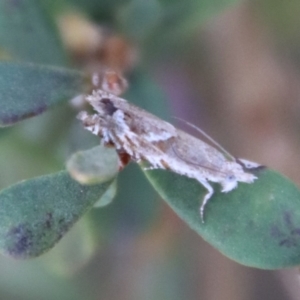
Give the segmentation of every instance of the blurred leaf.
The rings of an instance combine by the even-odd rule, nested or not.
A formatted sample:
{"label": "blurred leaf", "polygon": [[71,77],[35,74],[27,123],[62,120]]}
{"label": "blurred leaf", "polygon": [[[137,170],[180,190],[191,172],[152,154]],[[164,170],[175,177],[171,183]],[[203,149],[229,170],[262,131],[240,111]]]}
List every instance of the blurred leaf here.
{"label": "blurred leaf", "polygon": [[[35,144],[25,141],[20,134],[17,127],[7,127],[12,130],[10,133],[0,139],[0,169],[5,170],[0,177],[0,190],[25,178],[29,178],[61,170],[61,163],[54,155],[53,151],[49,151],[49,147],[43,147],[37,143]],[[1,132],[4,129],[0,129]]]}
{"label": "blurred leaf", "polygon": [[[61,164],[65,162],[67,150],[68,136],[72,123],[76,122],[80,123],[76,119],[76,111],[68,105],[58,105],[33,118],[30,118],[22,121],[13,126],[2,128],[11,128],[15,129],[22,140],[27,143],[39,147],[43,151],[48,152],[47,157],[51,152],[52,156],[60,157],[60,166],[59,170],[61,170]],[[49,172],[45,172],[42,174],[46,174]],[[30,178],[30,176],[25,178]]]}
{"label": "blurred leaf", "polygon": [[84,78],[83,74],[77,71],[59,68],[34,65],[32,64],[20,64],[16,63],[2,62],[0,65],[0,126],[11,125],[23,119],[42,113],[50,107],[61,102],[68,100],[75,95],[82,92]]}
{"label": "blurred leaf", "polygon": [[149,179],[161,195],[184,221],[207,241],[228,257],[242,264],[264,269],[275,269],[295,266],[300,264],[300,191],[288,180],[274,171],[264,170],[257,173],[258,179],[252,184],[246,184],[240,183],[237,189],[228,193],[221,193],[219,185],[214,185],[215,192],[205,209],[205,224],[201,222],[199,208],[206,191],[197,181],[171,172],[159,170],[146,171]]}
{"label": "blurred leaf", "polygon": [[221,12],[223,10],[241,1],[239,0],[204,0],[200,1],[196,0],[192,0],[195,6],[194,17],[200,21],[205,21],[217,14]]}
{"label": "blurred leaf", "polygon": [[34,260],[14,261],[6,257],[0,256],[0,295],[1,299],[10,300],[15,300],[19,299],[26,300],[51,300],[55,299],[74,300],[90,299],[84,292],[83,287],[79,284],[53,274],[43,268],[38,260]]}
{"label": "blurred leaf", "polygon": [[118,18],[120,22],[120,26],[122,30],[130,34],[130,36],[136,40],[141,40],[146,38],[149,33],[158,25],[161,20],[162,14],[162,8],[158,0],[131,0],[128,4],[123,6],[119,13]]}
{"label": "blurred leaf", "polygon": [[271,25],[272,30],[279,38],[286,39],[286,38],[291,41],[293,37],[299,37],[299,31],[300,21],[299,19],[300,5],[299,1],[295,0],[286,1],[274,0],[264,0],[262,1],[253,1],[253,3],[263,19],[267,24]]}
{"label": "blurred leaf", "polygon": [[68,161],[66,166],[68,171],[72,177],[80,183],[83,184],[89,185],[102,182],[111,178],[115,177],[119,170],[118,156],[114,148],[108,148],[102,145],[93,148],[85,151],[81,151],[74,154],[71,157]]}
{"label": "blurred leaf", "polygon": [[188,0],[184,1],[178,0],[132,0],[118,10],[117,26],[125,35],[130,37],[134,40],[140,42],[139,46],[142,53],[143,61],[150,59],[150,65],[152,61],[157,62],[158,57],[165,59],[174,58],[174,54],[183,55],[187,48],[187,43],[191,43],[195,38],[195,32],[207,21],[223,10],[234,4],[239,2],[239,0]]}
{"label": "blurred leaf", "polygon": [[67,0],[41,0],[43,1],[39,1],[40,6],[43,7],[44,10],[47,10],[51,16],[61,13],[61,11],[65,9],[66,3],[69,1]]}
{"label": "blurred leaf", "polygon": [[268,34],[273,38],[273,42],[276,46],[276,50],[282,55],[291,60],[294,67],[296,64],[299,69],[300,57],[300,35],[299,31],[300,21],[299,15],[300,11],[300,2],[297,0],[284,1],[276,0],[268,0],[258,1],[256,0],[251,3],[253,11],[254,11],[259,22],[263,21],[268,28]]}
{"label": "blurred leaf", "polygon": [[175,0],[171,1],[165,0],[131,0],[124,5],[120,9],[118,21],[121,29],[131,36],[134,37],[144,37],[156,27],[155,36],[160,39],[162,33],[168,32],[170,34],[177,33],[184,31],[189,34],[189,30],[194,29],[213,16],[229,6],[240,1],[238,0],[204,0],[200,1],[196,0],[189,0],[185,1]]}
{"label": "blurred leaf", "polygon": [[37,0],[2,0],[0,3],[0,49],[6,53],[9,53],[13,59],[31,62],[56,65],[61,66],[66,65],[67,59],[56,28],[53,20],[49,14],[48,7],[43,1]]}
{"label": "blurred leaf", "polygon": [[16,258],[27,258],[37,256],[50,249],[71,227],[101,196],[112,182],[106,182],[102,184],[91,186],[83,186],[71,179],[65,170],[56,174],[44,176],[21,182],[1,191],[0,196],[0,247],[2,252]]}

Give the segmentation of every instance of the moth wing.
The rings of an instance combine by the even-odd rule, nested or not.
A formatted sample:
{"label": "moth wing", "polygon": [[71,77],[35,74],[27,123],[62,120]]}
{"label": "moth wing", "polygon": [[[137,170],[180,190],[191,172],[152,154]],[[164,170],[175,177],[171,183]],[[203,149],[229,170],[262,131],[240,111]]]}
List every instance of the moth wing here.
{"label": "moth wing", "polygon": [[217,174],[222,174],[222,168],[224,164],[228,161],[224,155],[224,154],[219,151],[213,147],[198,139],[182,131],[178,130],[178,136],[173,146],[174,153],[187,163],[204,168]]}
{"label": "moth wing", "polygon": [[132,131],[136,132],[139,136],[143,138],[149,142],[156,142],[165,141],[173,137],[177,137],[177,131],[175,127],[171,124],[142,109],[126,101],[125,102],[121,97],[122,101],[118,101],[114,102],[115,107],[123,111],[127,118],[127,123],[130,127]]}

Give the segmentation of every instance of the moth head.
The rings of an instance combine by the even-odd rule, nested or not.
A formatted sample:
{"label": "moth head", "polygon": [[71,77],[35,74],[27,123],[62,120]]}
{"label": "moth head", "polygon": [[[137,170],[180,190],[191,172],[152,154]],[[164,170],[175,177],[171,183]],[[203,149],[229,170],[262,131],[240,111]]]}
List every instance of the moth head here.
{"label": "moth head", "polygon": [[253,174],[249,173],[244,170],[244,166],[237,162],[228,162],[227,164],[225,180],[228,184],[232,182],[239,182],[252,183],[256,178]]}
{"label": "moth head", "polygon": [[112,116],[117,109],[114,104],[114,100],[119,99],[121,99],[107,92],[100,90],[94,90],[92,94],[87,96],[86,98],[87,102],[91,104],[94,109],[99,115],[104,116]]}

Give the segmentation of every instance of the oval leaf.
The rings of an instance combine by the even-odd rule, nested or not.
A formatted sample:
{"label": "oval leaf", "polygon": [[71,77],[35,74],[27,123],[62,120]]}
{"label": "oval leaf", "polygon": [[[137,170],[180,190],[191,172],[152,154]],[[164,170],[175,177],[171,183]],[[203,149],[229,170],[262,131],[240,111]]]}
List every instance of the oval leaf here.
{"label": "oval leaf", "polygon": [[108,180],[116,176],[119,170],[118,157],[115,149],[105,147],[101,145],[85,151],[81,151],[74,154],[71,157],[68,161],[66,166],[71,176],[81,184],[94,184]]}
{"label": "oval leaf", "polygon": [[239,183],[238,188],[228,193],[221,193],[219,184],[213,184],[215,192],[205,209],[205,223],[201,222],[199,211],[200,204],[206,192],[204,188],[195,180],[166,171],[160,170],[147,171],[147,176],[157,190],[181,218],[207,241],[224,254],[234,260],[242,264],[259,268],[268,269],[286,268],[300,264],[300,193],[293,183],[276,172],[264,169],[257,174],[259,178],[252,184]]}
{"label": "oval leaf", "polygon": [[21,120],[40,114],[52,106],[60,102],[68,100],[77,94],[82,92],[84,77],[81,72],[66,69],[28,64],[20,64],[16,63],[2,62],[0,65],[0,126],[4,126],[11,125]]}
{"label": "oval leaf", "polygon": [[88,186],[83,186],[72,180],[65,170],[56,174],[44,176],[21,182],[1,191],[0,196],[0,248],[2,252],[16,258],[25,258],[37,256],[50,249],[70,228],[105,192],[112,182],[106,182],[98,185]]}

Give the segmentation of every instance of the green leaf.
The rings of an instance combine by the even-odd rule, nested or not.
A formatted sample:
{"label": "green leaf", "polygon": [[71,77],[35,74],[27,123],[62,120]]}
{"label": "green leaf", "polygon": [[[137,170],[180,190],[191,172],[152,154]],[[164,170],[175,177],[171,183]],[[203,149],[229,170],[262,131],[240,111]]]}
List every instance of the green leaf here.
{"label": "green leaf", "polygon": [[74,300],[90,300],[90,299],[85,292],[84,286],[72,281],[68,278],[63,278],[58,276],[54,276],[44,267],[41,264],[38,260],[30,260],[14,262],[12,260],[5,257],[0,257],[0,298],[7,300],[17,299],[28,300],[51,300],[55,299]]}
{"label": "green leaf", "polygon": [[0,251],[16,258],[27,258],[39,255],[53,247],[57,242],[71,227],[105,192],[112,182],[106,182],[98,185],[88,186],[83,186],[71,179],[66,171],[63,171],[55,174],[44,176],[21,182],[8,188],[3,190],[0,194]]}
{"label": "green leaf", "polygon": [[263,18],[264,22],[271,27],[272,32],[275,33],[276,37],[286,41],[292,42],[294,39],[299,40],[299,27],[300,23],[299,16],[300,3],[296,0],[285,1],[283,2],[279,0],[272,1],[268,0],[258,1],[256,0],[252,3],[254,4],[255,12],[259,14],[257,17]]}
{"label": "green leaf", "polygon": [[272,39],[272,46],[276,49],[276,53],[281,55],[280,59],[289,59],[294,67],[300,68],[299,51],[300,53],[300,36],[299,31],[300,21],[299,17],[300,3],[298,0],[283,1],[277,0],[266,0],[260,1],[256,0],[252,2],[252,10],[255,14],[254,16],[259,20],[263,20],[265,26],[267,27],[268,37]]}
{"label": "green leaf", "polygon": [[180,0],[131,0],[120,8],[116,19],[116,26],[123,32],[134,40],[140,42],[139,49],[142,53],[143,61],[147,61],[152,67],[153,61],[157,63],[158,56],[163,60],[173,58],[178,64],[178,59],[174,58],[176,53],[180,59],[184,56],[188,55],[189,43],[195,43],[195,33],[199,35],[199,29],[207,21],[223,10],[239,2],[239,0],[188,0],[184,1]]}
{"label": "green leaf", "polygon": [[77,71],[53,67],[40,66],[32,64],[20,64],[16,63],[2,62],[0,65],[0,126],[4,126],[11,125],[26,118],[40,114],[52,106],[61,102],[68,100],[75,95],[82,92],[84,79],[83,74]]}
{"label": "green leaf", "polygon": [[257,172],[258,179],[252,184],[239,183],[238,188],[228,193],[221,193],[218,183],[213,185],[215,193],[207,205],[205,211],[205,223],[201,222],[199,208],[206,191],[197,181],[171,172],[160,170],[146,171],[147,175],[154,186],[161,195],[184,221],[207,241],[224,254],[234,260],[242,264],[264,269],[275,269],[295,266],[300,264],[300,193],[293,183],[276,172],[265,169]]}
{"label": "green leaf", "polygon": [[146,0],[148,1],[140,0],[133,0],[126,4],[120,12],[118,17],[122,30],[130,34],[130,36],[137,40],[141,40],[148,36],[152,31],[160,22],[162,18],[162,9],[161,5],[158,0]]}
{"label": "green leaf", "polygon": [[119,170],[118,156],[115,149],[109,148],[101,145],[85,151],[80,151],[72,155],[68,161],[66,166],[68,171],[72,177],[80,183],[89,185],[105,181],[110,179],[116,176]]}
{"label": "green leaf", "polygon": [[58,34],[57,28],[55,26],[54,21],[49,14],[48,7],[39,0],[2,0],[0,3],[0,46],[1,52],[7,53],[7,55],[14,59],[19,60],[38,63],[57,65],[66,65],[67,59]]}
{"label": "green leaf", "polygon": [[[50,147],[46,145],[43,147],[42,143],[37,143],[35,144],[25,141],[19,133],[18,127],[6,127],[12,131],[0,139],[0,170],[2,170],[2,174],[0,177],[0,190],[18,182],[26,178],[31,178],[50,173],[61,171],[61,162]],[[1,132],[4,129],[0,129]]]}
{"label": "green leaf", "polygon": [[195,8],[197,8],[194,12],[193,16],[195,17],[195,21],[199,24],[199,20],[200,22],[207,21],[209,17],[210,18],[219,13],[223,10],[240,2],[240,0],[212,0],[214,1],[208,0],[199,1],[195,0],[192,0],[195,6]]}

